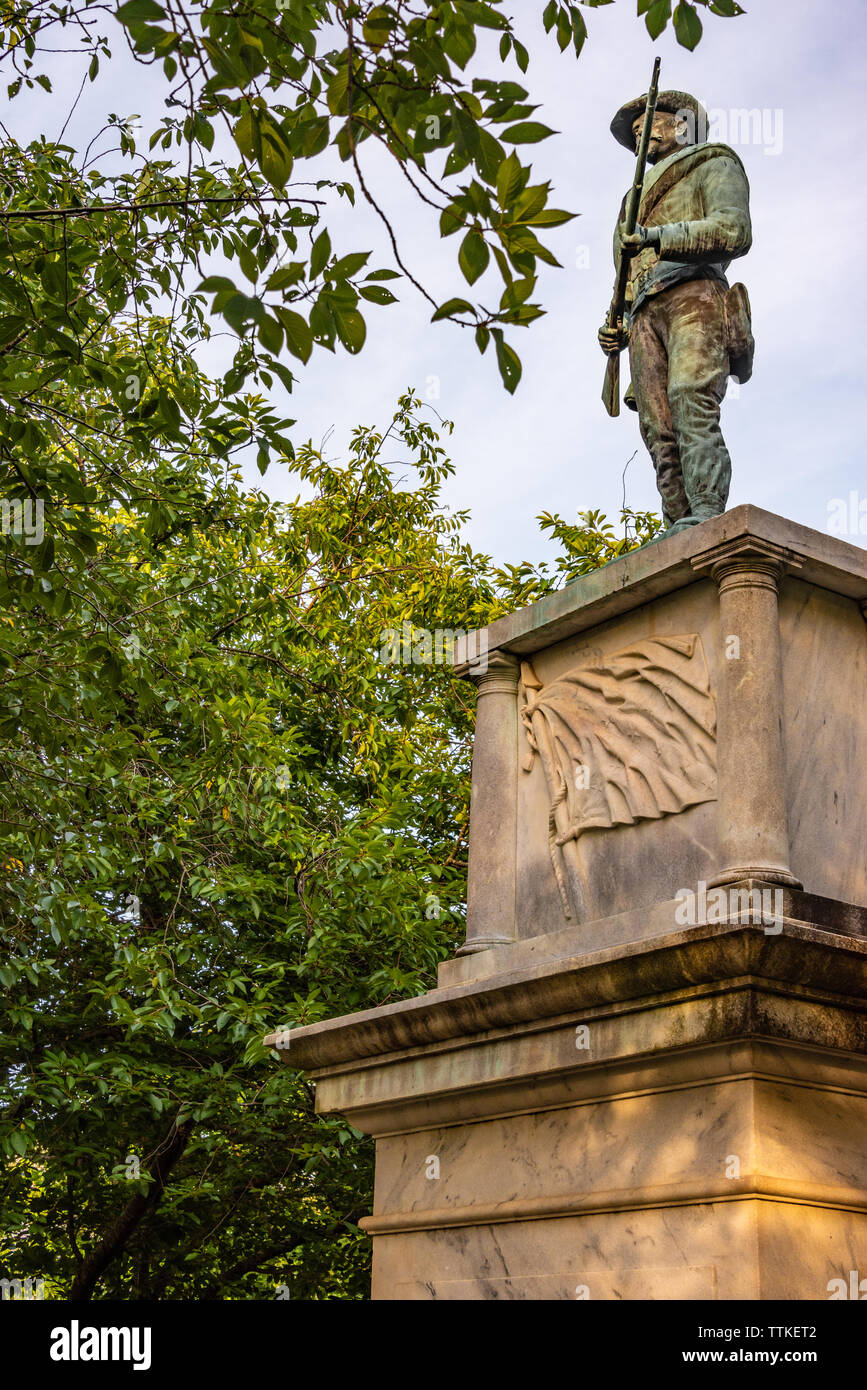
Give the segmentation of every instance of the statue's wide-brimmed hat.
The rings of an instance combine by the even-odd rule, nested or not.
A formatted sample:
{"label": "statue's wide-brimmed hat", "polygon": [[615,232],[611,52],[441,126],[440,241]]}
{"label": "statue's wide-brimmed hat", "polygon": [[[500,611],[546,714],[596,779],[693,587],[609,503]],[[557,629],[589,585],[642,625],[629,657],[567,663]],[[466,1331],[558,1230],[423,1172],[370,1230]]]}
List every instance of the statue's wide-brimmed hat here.
{"label": "statue's wide-brimmed hat", "polygon": [[[700,143],[705,140],[708,127],[708,114],[698,100],[690,94],[682,91],[668,90],[659,93],[656,110],[676,114],[683,113],[692,117],[689,127],[691,138],[684,143]],[[613,119],[609,128],[618,142],[634,153],[636,145],[632,127],[635,121],[644,114],[647,102],[647,93],[621,106]]]}

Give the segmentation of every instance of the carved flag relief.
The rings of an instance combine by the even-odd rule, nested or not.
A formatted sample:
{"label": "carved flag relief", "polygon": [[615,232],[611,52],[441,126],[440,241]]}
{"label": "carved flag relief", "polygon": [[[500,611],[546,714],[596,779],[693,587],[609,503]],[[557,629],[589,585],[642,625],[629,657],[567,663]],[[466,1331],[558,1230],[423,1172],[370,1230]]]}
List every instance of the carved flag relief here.
{"label": "carved flag relief", "polygon": [[605,828],[668,815],[716,798],[716,711],[700,635],[696,634],[641,640],[602,659],[580,665],[542,687],[530,663],[521,663],[521,715],[529,745],[524,770],[529,772],[537,755],[542,759],[550,795],[549,829],[552,857],[567,916],[571,916],[557,851],[592,828]]}

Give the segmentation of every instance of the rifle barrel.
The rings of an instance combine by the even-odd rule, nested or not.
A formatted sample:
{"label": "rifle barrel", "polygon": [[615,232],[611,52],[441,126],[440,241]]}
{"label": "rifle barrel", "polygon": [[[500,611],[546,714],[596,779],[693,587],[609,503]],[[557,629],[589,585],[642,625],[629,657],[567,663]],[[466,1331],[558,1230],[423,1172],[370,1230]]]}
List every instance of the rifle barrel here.
{"label": "rifle barrel", "polygon": [[[633,234],[636,226],[646,168],[648,150],[658,97],[661,60],[658,55],[655,59],[638,149],[634,179],[627,200],[624,228],[626,236]],[[607,328],[613,330],[618,327],[623,318],[630,266],[629,257],[620,254],[616,284],[606,323]],[[617,415],[619,411],[619,348],[616,353],[610,354],[603,391],[603,400],[610,415]]]}
{"label": "rifle barrel", "polygon": [[[637,156],[635,175],[628,197],[624,226],[626,235],[633,235],[637,222],[641,195],[646,169],[648,148],[656,109],[661,61],[657,55],[654,65]],[[621,255],[618,270],[617,286],[609,313],[608,327],[615,328],[622,317],[625,305],[625,293],[629,277],[629,258]]]}

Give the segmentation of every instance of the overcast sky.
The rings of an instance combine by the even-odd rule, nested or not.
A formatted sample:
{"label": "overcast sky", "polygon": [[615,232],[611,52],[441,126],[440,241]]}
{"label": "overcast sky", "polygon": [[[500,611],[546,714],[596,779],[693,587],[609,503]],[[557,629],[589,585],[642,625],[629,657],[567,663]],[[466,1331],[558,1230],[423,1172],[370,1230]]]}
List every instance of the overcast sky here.
{"label": "overcast sky", "polygon": [[[516,0],[511,9],[532,57],[526,78],[496,57],[479,65],[480,73],[523,80],[544,121],[561,133],[533,148],[534,180],[552,178],[553,202],[582,216],[547,236],[565,269],[542,269],[537,296],[549,313],[528,329],[508,331],[525,369],[515,397],[503,391],[492,353],[480,358],[469,332],[450,324],[430,325],[430,307],[411,287],[393,283],[402,303],[383,310],[368,305],[368,343],[359,358],[315,352],[292,398],[280,402],[298,422],[294,434],[318,442],[332,427],[327,453],[340,459],[354,424],[387,424],[400,391],[411,385],[456,425],[449,449],[457,470],[447,489],[447,502],[473,512],[467,539],[502,562],[537,560],[552,552],[534,518],[544,509],[572,519],[580,509],[620,512],[623,467],[637,449],[626,475],[626,500],[633,508],[658,508],[653,472],[632,412],[610,421],[599,400],[605,363],[595,339],[612,289],[611,228],[632,171],[632,157],[609,135],[609,120],[620,103],[646,90],[655,51],[662,55],[662,87],[690,90],[718,114],[717,136],[737,147],[751,183],[754,244],[749,256],[732,264],[729,278],[743,280],[751,296],[757,349],[754,378],[739,391],[732,385],[723,408],[723,427],[734,462],[730,506],[749,501],[820,530],[828,530],[830,502],[854,492],[867,503],[864,439],[864,228],[863,93],[867,6],[860,0],[747,0],[747,13],[734,20],[705,16],[705,38],[691,55],[667,31],[654,46],[629,0],[586,11],[589,39],[578,61],[541,29],[541,0]],[[466,290],[456,264],[457,237],[440,243],[430,211],[407,197],[407,183],[368,143],[370,180],[397,229],[405,262],[440,301]],[[110,71],[85,93],[66,137],[81,148],[107,111],[143,111],[146,125],[163,113],[140,68],[131,83],[127,58],[119,55]],[[40,129],[55,137],[81,78],[73,57],[56,78],[57,130],[44,95],[11,104],[6,124],[20,140]],[[390,265],[385,236],[374,215],[362,202],[351,214],[337,208],[328,220],[336,250],[373,249],[372,265]],[[276,497],[295,496],[297,483],[273,467],[262,483],[254,467],[249,477]],[[764,113],[746,141],[727,113],[748,108]],[[862,533],[848,538],[867,546],[867,515]],[[487,301],[499,296],[494,272]],[[484,303],[486,278],[473,291]]]}

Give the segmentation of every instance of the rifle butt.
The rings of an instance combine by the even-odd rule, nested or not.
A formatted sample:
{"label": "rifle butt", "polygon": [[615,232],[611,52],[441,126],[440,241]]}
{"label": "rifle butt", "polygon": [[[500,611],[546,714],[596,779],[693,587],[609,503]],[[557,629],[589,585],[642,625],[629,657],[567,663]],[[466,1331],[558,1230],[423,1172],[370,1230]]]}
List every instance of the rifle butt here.
{"label": "rifle butt", "polygon": [[606,410],[609,416],[614,417],[620,416],[620,353],[616,352],[609,355],[604,380],[602,398]]}

